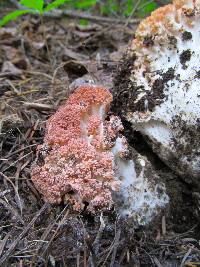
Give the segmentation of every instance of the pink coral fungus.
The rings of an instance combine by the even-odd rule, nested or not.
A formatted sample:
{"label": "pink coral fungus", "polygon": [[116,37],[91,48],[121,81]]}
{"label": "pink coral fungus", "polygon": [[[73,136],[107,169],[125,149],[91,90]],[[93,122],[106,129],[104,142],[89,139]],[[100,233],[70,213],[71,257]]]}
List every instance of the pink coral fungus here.
{"label": "pink coral fungus", "polygon": [[110,208],[113,204],[111,192],[118,190],[119,182],[114,179],[113,160],[113,154],[111,150],[119,133],[123,128],[119,119],[111,115],[109,120],[105,120],[107,111],[109,110],[109,105],[112,100],[112,95],[105,89],[101,87],[88,85],[79,87],[69,98],[66,102],[48,121],[46,134],[44,140],[44,144],[38,148],[37,158],[32,170],[32,179],[35,185],[43,195],[46,201],[53,203],[61,203],[63,196],[73,205],[74,209],[79,211],[83,209],[86,204],[88,210],[93,211],[104,208]]}

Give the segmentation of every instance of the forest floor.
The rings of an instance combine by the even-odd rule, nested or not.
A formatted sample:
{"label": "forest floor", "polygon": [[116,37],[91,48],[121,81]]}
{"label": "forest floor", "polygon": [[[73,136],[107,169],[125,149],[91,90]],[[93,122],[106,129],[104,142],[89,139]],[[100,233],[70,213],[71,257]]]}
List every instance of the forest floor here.
{"label": "forest floor", "polygon": [[[155,266],[159,267],[186,266],[191,267],[200,266],[199,226],[198,199],[193,196],[188,186],[181,183],[177,197],[174,202],[174,213],[168,214],[163,214],[157,224],[150,227],[135,229],[130,222],[121,221],[113,211],[93,216],[84,212],[80,214],[74,213],[70,206],[64,204],[57,206],[44,203],[39,193],[35,188],[30,178],[30,169],[35,157],[36,147],[43,142],[46,121],[78,85],[88,81],[103,85],[110,89],[113,88],[113,80],[122,61],[122,55],[134,34],[137,23],[106,23],[105,21],[91,22],[86,26],[80,26],[78,19],[58,18],[60,19],[45,18],[42,24],[39,18],[27,16],[19,23],[14,22],[5,27],[0,29],[0,163],[0,266],[85,266],[108,266],[112,267],[129,266]],[[174,181],[179,178],[156,157],[142,138],[136,134],[133,139],[129,140],[136,149],[151,160],[157,170],[172,187]]]}

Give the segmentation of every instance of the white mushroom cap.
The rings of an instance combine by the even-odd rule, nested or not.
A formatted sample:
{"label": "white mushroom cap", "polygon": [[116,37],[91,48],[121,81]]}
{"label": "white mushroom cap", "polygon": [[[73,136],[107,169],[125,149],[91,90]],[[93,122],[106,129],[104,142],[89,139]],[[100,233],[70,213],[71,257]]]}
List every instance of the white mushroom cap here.
{"label": "white mushroom cap", "polygon": [[154,11],[150,17],[141,22],[136,33],[136,38],[134,39],[128,52],[128,57],[134,57],[135,60],[131,68],[131,72],[129,80],[128,88],[132,103],[126,110],[126,117],[132,124],[133,128],[141,132],[149,138],[154,150],[158,155],[164,161],[180,175],[186,178],[187,182],[197,185],[198,182],[196,178],[200,177],[200,69],[200,1],[193,1],[175,1],[171,4]]}

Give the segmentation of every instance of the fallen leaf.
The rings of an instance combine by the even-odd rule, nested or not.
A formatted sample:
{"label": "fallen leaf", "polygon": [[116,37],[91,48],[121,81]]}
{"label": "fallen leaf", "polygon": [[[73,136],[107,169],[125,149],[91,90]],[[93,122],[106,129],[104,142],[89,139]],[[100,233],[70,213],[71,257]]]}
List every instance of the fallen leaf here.
{"label": "fallen leaf", "polygon": [[2,73],[12,73],[14,75],[21,75],[22,73],[22,71],[16,67],[15,66],[12,62],[8,61],[5,61],[2,66]]}

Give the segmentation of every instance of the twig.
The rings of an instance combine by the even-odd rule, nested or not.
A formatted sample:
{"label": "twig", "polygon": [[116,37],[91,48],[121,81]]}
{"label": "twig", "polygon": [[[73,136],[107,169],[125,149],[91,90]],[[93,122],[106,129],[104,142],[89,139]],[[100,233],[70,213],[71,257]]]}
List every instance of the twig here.
{"label": "twig", "polygon": [[90,265],[92,267],[96,267],[97,265],[97,260],[96,256],[94,252],[93,246],[91,242],[91,238],[89,234],[88,234],[86,229],[85,228],[84,226],[84,233],[85,231],[84,238],[84,242],[86,245],[90,253],[90,256],[88,260],[88,265],[86,266]]}
{"label": "twig", "polygon": [[163,266],[156,257],[153,257],[153,260],[156,267],[163,267]]}
{"label": "twig", "polygon": [[23,220],[17,211],[9,204],[5,201],[0,198],[0,204],[1,204],[14,215],[14,217],[24,225],[24,221]]}
{"label": "twig", "polygon": [[77,256],[77,261],[75,262],[77,262],[76,266],[79,267],[80,267],[80,253],[78,253]]}
{"label": "twig", "polygon": [[[63,16],[65,16],[71,18],[84,19],[100,23],[105,24],[111,24],[109,23],[118,24],[124,24],[128,21],[123,19],[118,19],[107,17],[99,16],[95,16],[87,13],[70,10],[62,10],[54,9],[53,11],[49,12],[45,12],[44,15],[46,17],[59,18]],[[25,9],[24,7],[19,4],[16,0],[10,0],[10,2],[14,4],[17,8],[21,9]],[[140,21],[140,19],[130,19],[129,22],[131,24],[138,24]]]}
{"label": "twig", "polygon": [[[101,266],[106,266],[106,263],[112,252],[111,262],[110,267],[113,267],[114,265],[115,260],[117,251],[120,241],[121,234],[121,230],[120,225],[118,229],[119,216],[115,222],[115,236],[113,241],[109,247],[109,248],[104,251],[103,256],[99,261],[97,265],[98,267]],[[105,253],[107,253],[106,257],[105,254]]]}
{"label": "twig", "polygon": [[116,256],[118,247],[119,245],[121,234],[121,229],[117,229],[119,230],[116,232],[114,245],[113,246],[113,251],[111,259],[110,267],[113,267],[115,263]]}
{"label": "twig", "polygon": [[58,70],[64,67],[66,63],[65,61],[64,63],[60,64],[54,71],[52,79],[52,84],[55,84],[55,81]]}
{"label": "twig", "polygon": [[142,0],[138,0],[135,5],[131,12],[131,13],[128,18],[125,22],[125,26],[127,26],[130,22],[131,24],[131,17],[133,16],[137,9],[141,1]]}
{"label": "twig", "polygon": [[[13,188],[14,189],[16,198],[18,203],[20,203],[20,210],[21,212],[21,208],[22,206],[21,201],[18,190],[14,184],[10,179],[10,178],[5,175],[1,172],[0,171],[0,175],[7,181],[9,181]],[[22,222],[24,225],[23,219]]]}
{"label": "twig", "polygon": [[[65,214],[61,220],[62,221],[58,222],[58,225],[52,236],[47,245],[42,254],[44,255],[49,248],[50,246],[57,234],[60,229],[64,224],[65,223],[69,213],[69,210],[67,210]],[[67,206],[63,209],[65,210],[68,206]]]}
{"label": "twig", "polygon": [[[37,257],[40,250],[43,246],[43,242],[46,242],[47,243],[47,247],[49,247],[49,245],[48,244],[52,242],[52,238],[51,237],[50,241],[46,241],[47,238],[49,234],[52,230],[57,222],[63,214],[67,208],[68,206],[66,205],[65,207],[54,221],[51,221],[50,223],[45,230],[42,235],[41,238],[42,243],[39,243],[38,248],[37,246],[36,251],[32,258],[31,262],[30,267],[32,267],[35,261],[36,261],[36,257]],[[66,215],[65,213],[64,218],[67,216],[69,211],[67,209]],[[60,222],[58,225],[59,229],[61,227]],[[44,252],[48,249],[44,249],[43,253],[44,255]],[[63,222],[63,220],[60,221]],[[57,230],[59,230],[58,227]],[[57,234],[57,231],[56,232]],[[54,235],[53,236],[54,238]]]}
{"label": "twig", "polygon": [[8,189],[9,190],[5,190],[2,192],[0,192],[0,197],[3,197],[10,192],[12,191]]}
{"label": "twig", "polygon": [[165,236],[166,234],[166,219],[164,215],[162,218],[162,235]]}
{"label": "twig", "polygon": [[50,80],[52,79],[52,75],[51,77],[49,74],[41,72],[36,71],[24,70],[24,74],[25,73],[38,76],[38,75],[43,76]]}
{"label": "twig", "polygon": [[0,78],[11,78],[16,77],[17,78],[21,77],[21,74],[12,72],[3,72],[1,73],[0,74]]}
{"label": "twig", "polygon": [[50,205],[47,203],[45,203],[42,207],[36,214],[32,220],[24,229],[21,233],[13,242],[10,246],[8,250],[5,253],[0,259],[0,266],[5,266],[5,263],[8,259],[11,254],[12,254],[20,240],[25,236],[30,229],[41,215]]}
{"label": "twig", "polygon": [[5,82],[13,89],[14,93],[16,93],[18,96],[20,93],[18,89],[17,91],[17,89],[11,81],[6,79]]}
{"label": "twig", "polygon": [[34,144],[26,146],[14,151],[14,152],[11,153],[5,156],[4,159],[7,159],[20,152],[26,150],[24,149],[28,149],[28,148],[37,146],[37,144]]}
{"label": "twig", "polygon": [[[102,214],[101,213],[100,220],[100,226],[98,232],[94,241],[91,247],[89,244],[90,252],[90,256],[88,260],[88,266],[90,262],[92,267],[93,267],[97,266],[96,262],[96,258],[99,252],[101,237],[102,239],[102,235],[106,225],[105,226],[105,222],[104,222]],[[88,244],[87,245],[88,247]]]}
{"label": "twig", "polygon": [[184,256],[181,263],[180,267],[184,267],[185,265],[185,263],[192,250],[190,247],[189,249],[185,255]]}
{"label": "twig", "polygon": [[33,153],[33,151],[32,151],[28,153],[22,157],[18,159],[7,167],[3,170],[5,172],[7,170],[11,167],[15,165],[15,164],[23,159],[29,155]]}
{"label": "twig", "polygon": [[38,110],[43,110],[45,111],[54,110],[54,107],[52,105],[44,104],[37,103],[31,102],[23,102],[23,105],[27,107],[25,108],[32,108]]}
{"label": "twig", "polygon": [[4,250],[4,248],[9,238],[13,232],[13,228],[10,232],[8,232],[0,244],[0,256],[1,256]]}
{"label": "twig", "polygon": [[100,243],[102,235],[106,225],[105,226],[105,222],[104,222],[102,214],[101,213],[100,220],[100,226],[96,237],[93,243],[93,247],[95,255],[97,255],[99,251]]}

